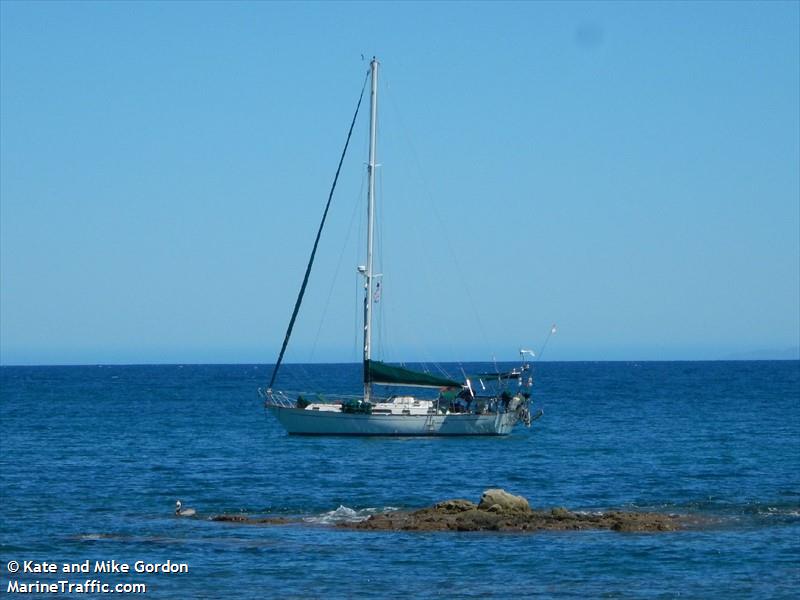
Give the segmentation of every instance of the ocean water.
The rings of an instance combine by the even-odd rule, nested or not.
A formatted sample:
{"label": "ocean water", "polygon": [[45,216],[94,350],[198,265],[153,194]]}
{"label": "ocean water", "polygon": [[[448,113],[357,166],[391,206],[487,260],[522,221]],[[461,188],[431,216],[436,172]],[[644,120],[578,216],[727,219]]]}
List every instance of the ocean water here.
{"label": "ocean water", "polygon": [[[143,582],[152,598],[501,598],[541,596],[635,598],[797,598],[800,585],[800,361],[752,362],[539,363],[536,367],[535,405],[544,409],[543,418],[505,438],[414,439],[289,437],[263,409],[256,390],[270,373],[265,365],[177,366],[2,367],[0,395],[0,585],[5,593],[10,581]],[[565,506],[575,510],[638,509],[702,516],[705,526],[675,533],[551,532],[529,534],[353,532],[325,525],[338,519],[361,518],[379,509],[421,507],[452,496],[475,500],[490,486],[525,495],[535,507]],[[187,563],[187,574],[9,574],[8,561],[90,562],[113,559],[125,563]],[[359,365],[288,365],[282,380],[292,388],[302,379],[329,391],[358,391]],[[307,522],[278,526],[254,526],[211,522],[211,514],[238,513],[306,516]],[[199,511],[196,519],[179,519],[172,515],[176,498]]]}

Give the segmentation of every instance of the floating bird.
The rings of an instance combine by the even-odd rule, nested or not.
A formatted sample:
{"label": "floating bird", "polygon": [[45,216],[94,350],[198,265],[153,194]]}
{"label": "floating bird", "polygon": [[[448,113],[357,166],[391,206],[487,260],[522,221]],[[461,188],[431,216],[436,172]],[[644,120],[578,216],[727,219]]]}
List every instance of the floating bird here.
{"label": "floating bird", "polygon": [[187,517],[194,516],[196,513],[195,509],[189,508],[182,509],[182,504],[180,500],[176,500],[176,506],[175,515],[181,517]]}

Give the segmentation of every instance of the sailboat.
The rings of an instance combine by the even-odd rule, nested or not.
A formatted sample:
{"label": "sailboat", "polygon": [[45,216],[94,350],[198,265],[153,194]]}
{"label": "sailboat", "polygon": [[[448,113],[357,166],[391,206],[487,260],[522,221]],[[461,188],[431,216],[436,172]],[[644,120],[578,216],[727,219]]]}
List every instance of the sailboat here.
{"label": "sailboat", "polygon": [[[520,350],[521,363],[518,368],[503,372],[478,373],[458,381],[447,376],[416,371],[372,359],[373,304],[378,283],[373,268],[373,244],[374,240],[377,101],[379,62],[373,57],[347,138],[292,316],[268,386],[259,390],[267,410],[273,414],[289,434],[308,435],[445,436],[508,435],[519,422],[528,426],[543,413],[531,414],[531,389],[533,382],[528,350]],[[370,84],[370,109],[367,210],[367,261],[357,269],[364,279],[363,321],[363,393],[358,395],[341,395],[324,399],[319,394],[281,391],[273,388],[303,298],[320,237],[363,96],[368,77]],[[378,391],[386,386],[406,390],[428,389],[428,396],[406,392],[383,397]]]}

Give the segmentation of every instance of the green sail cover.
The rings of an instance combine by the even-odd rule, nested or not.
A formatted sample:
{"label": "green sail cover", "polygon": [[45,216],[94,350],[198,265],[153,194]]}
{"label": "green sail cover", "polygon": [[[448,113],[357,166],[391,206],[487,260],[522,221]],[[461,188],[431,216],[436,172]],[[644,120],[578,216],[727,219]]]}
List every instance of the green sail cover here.
{"label": "green sail cover", "polygon": [[364,379],[366,383],[427,387],[455,387],[460,388],[464,385],[452,380],[391,365],[378,361],[364,361]]}

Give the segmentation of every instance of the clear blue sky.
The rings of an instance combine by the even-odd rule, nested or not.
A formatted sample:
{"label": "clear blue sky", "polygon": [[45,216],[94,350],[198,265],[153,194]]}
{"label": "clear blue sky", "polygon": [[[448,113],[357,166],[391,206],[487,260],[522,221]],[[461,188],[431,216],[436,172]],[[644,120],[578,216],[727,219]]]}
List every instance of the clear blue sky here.
{"label": "clear blue sky", "polygon": [[[0,50],[0,360],[3,364],[275,361],[367,64],[360,56],[377,54],[382,63],[380,177],[382,272],[380,356],[390,360],[512,359],[520,345],[540,346],[551,323],[560,325],[545,359],[704,359],[798,347],[800,332],[800,25],[798,2],[676,3],[290,3],[1,2]],[[355,265],[363,260],[361,195],[367,128],[358,126],[287,361],[349,361],[358,359]]]}

